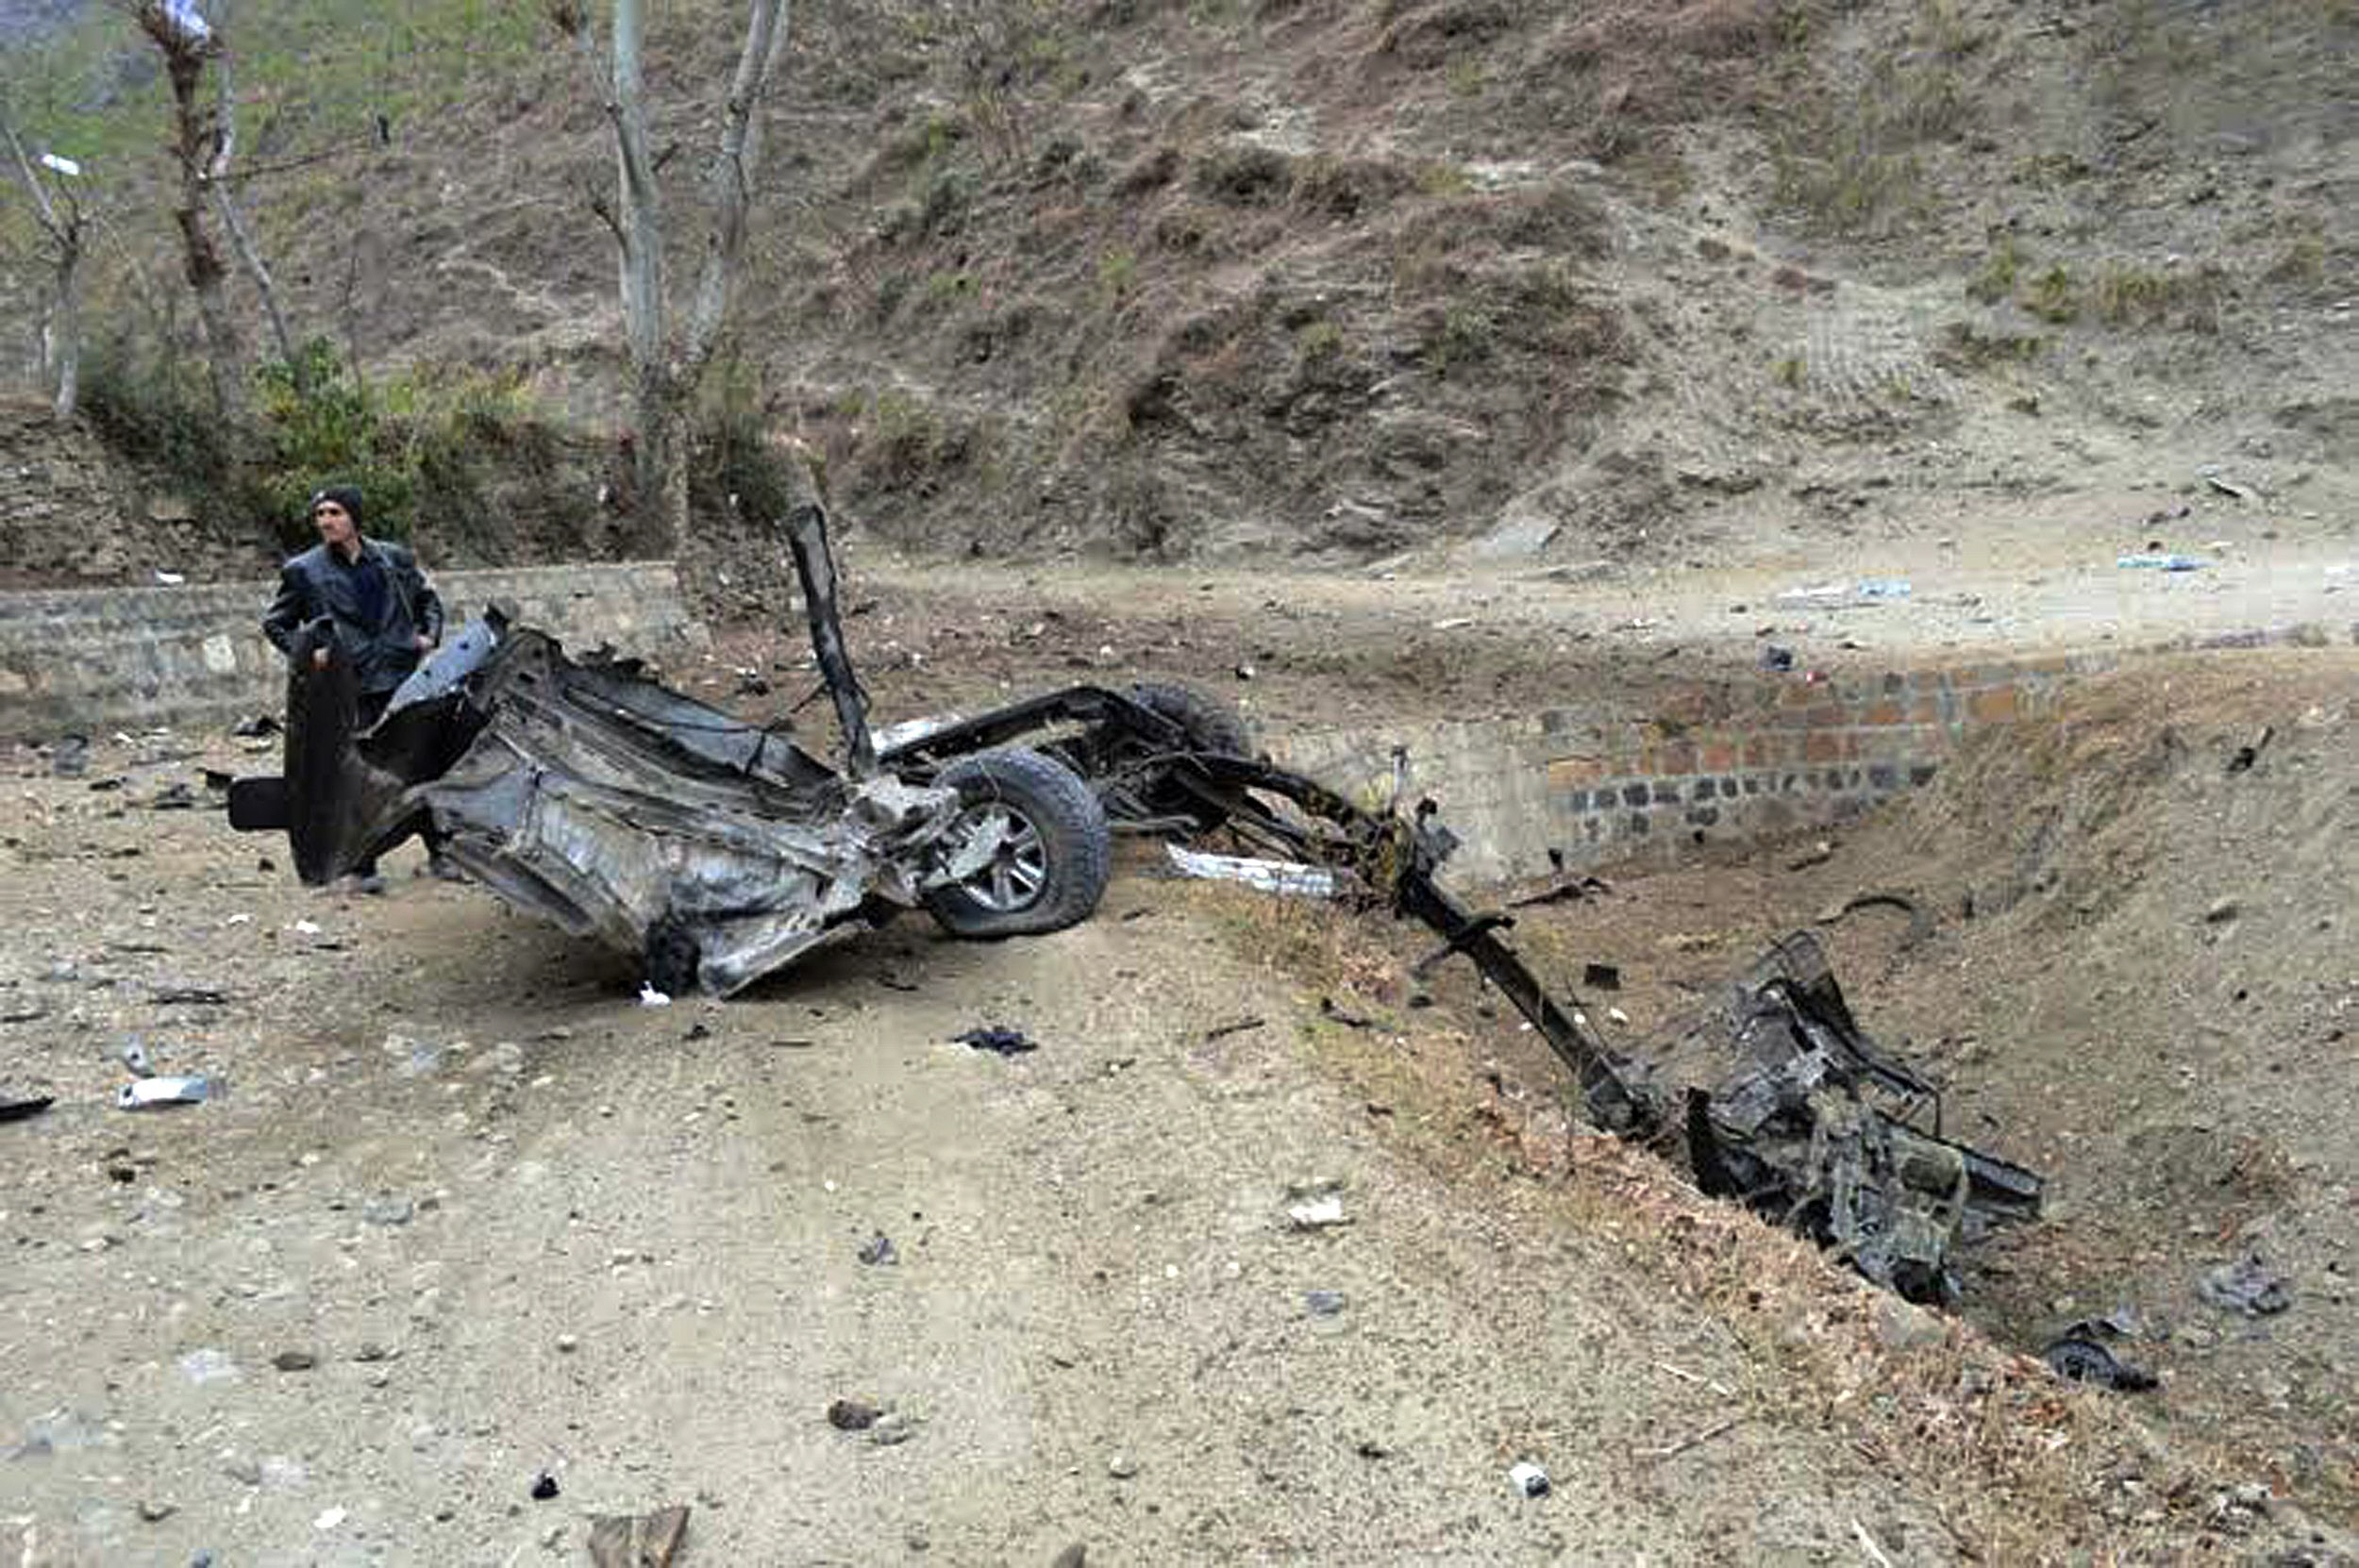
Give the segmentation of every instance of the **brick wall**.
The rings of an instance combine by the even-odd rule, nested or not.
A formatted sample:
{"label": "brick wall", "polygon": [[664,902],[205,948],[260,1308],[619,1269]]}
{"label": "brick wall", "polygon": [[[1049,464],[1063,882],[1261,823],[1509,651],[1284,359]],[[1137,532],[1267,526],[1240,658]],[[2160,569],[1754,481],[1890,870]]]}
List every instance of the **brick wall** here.
{"label": "brick wall", "polygon": [[[276,585],[259,581],[165,588],[73,590],[0,593],[0,739],[47,739],[61,734],[222,722],[278,709],[283,700],[284,663],[259,632],[259,620]],[[526,622],[550,630],[577,650],[605,642],[658,663],[703,642],[704,632],[687,611],[672,562],[645,561],[435,573],[433,580],[454,626],[496,600],[512,604]]]}
{"label": "brick wall", "polygon": [[1713,843],[1731,843],[1844,822],[1897,792],[1923,784],[1977,728],[2047,711],[2069,682],[2149,653],[2279,645],[2317,646],[2331,640],[2321,627],[2300,626],[2125,650],[1908,668],[1815,680],[1801,673],[1741,676],[1673,688],[1647,698],[1644,712],[1610,696],[1527,716],[1282,737],[1274,746],[1279,759],[1364,802],[1388,797],[1397,747],[1408,755],[1411,799],[1430,795],[1465,844],[1452,863],[1457,881],[1477,884],[1548,873],[1558,857],[1570,869],[1634,859],[1665,861]]}

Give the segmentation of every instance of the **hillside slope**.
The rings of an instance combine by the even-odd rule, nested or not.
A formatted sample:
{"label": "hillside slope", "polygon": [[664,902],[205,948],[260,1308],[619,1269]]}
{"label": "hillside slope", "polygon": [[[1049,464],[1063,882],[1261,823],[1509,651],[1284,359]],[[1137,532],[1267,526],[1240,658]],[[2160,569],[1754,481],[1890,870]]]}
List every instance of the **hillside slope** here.
{"label": "hillside slope", "polygon": [[[1772,535],[1937,528],[1978,504],[2227,470],[2302,525],[2341,525],[2359,426],[2347,282],[2353,260],[2356,7],[2337,1],[1712,0],[1556,7],[1500,0],[1054,5],[1002,1],[956,10],[877,3],[806,14],[776,113],[728,398],[823,446],[845,514],[913,546],[1033,553],[1094,549],[1144,557],[1377,555],[1447,542],[1495,556],[1727,554]],[[259,218],[298,314],[377,360],[522,364],[551,409],[601,429],[620,424],[612,264],[588,198],[611,174],[583,63],[455,0],[418,8],[400,38],[278,21],[283,0],[253,0],[241,20],[256,158],[336,155],[256,183]],[[734,37],[725,6],[702,3],[666,17],[653,73],[684,208]],[[159,116],[160,89],[117,82],[99,117]],[[393,105],[389,145],[355,139],[380,104]]]}

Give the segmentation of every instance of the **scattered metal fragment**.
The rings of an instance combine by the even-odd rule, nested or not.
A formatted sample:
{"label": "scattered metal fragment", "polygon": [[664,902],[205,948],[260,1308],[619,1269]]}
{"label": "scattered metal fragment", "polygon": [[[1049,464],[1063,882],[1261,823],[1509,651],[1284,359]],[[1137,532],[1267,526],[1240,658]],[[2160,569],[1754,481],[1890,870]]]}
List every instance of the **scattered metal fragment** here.
{"label": "scattered metal fragment", "polygon": [[1816,917],[1815,925],[1833,925],[1863,909],[1883,908],[1897,909],[1909,917],[1909,926],[1899,944],[1903,950],[1916,946],[1929,938],[1933,930],[1933,917],[1910,895],[1897,892],[1872,891],[1855,894],[1839,905],[1832,906]]}
{"label": "scattered metal fragment", "polygon": [[1618,991],[1621,986],[1621,973],[1615,965],[1592,961],[1584,964],[1582,985],[1592,989],[1610,991]]}
{"label": "scattered metal fragment", "polygon": [[897,1249],[890,1237],[879,1230],[859,1247],[857,1254],[858,1260],[864,1265],[878,1266],[895,1265],[899,1260]]}
{"label": "scattered metal fragment", "polygon": [[1545,889],[1511,900],[1508,909],[1522,909],[1566,901],[1581,901],[1613,892],[1612,884],[1600,877],[1583,874],[1562,877]]}
{"label": "scattered metal fragment", "polygon": [[2233,776],[2246,772],[2254,766],[2260,756],[2274,737],[2273,726],[2264,726],[2257,738],[2250,744],[2239,746],[2225,766],[2226,774]]}
{"label": "scattered metal fragment", "polygon": [[1326,868],[1263,859],[1228,856],[1192,851],[1175,843],[1166,845],[1166,851],[1177,871],[1191,878],[1233,881],[1272,892],[1332,899],[1338,891],[1334,874]]}
{"label": "scattered metal fragment", "polygon": [[117,1108],[127,1110],[153,1109],[175,1105],[204,1103],[216,1093],[214,1081],[206,1076],[143,1076],[119,1088],[116,1096]]}
{"label": "scattered metal fragment", "polygon": [[1008,1057],[1029,1052],[1038,1049],[1037,1043],[1018,1029],[996,1026],[987,1026],[969,1030],[954,1038],[951,1042]]}
{"label": "scattered metal fragment", "polygon": [[22,1096],[0,1090],[0,1123],[27,1120],[48,1109],[55,1103],[55,1095]]}
{"label": "scattered metal fragment", "polygon": [[560,1486],[554,1476],[546,1472],[542,1472],[535,1477],[528,1490],[528,1495],[535,1501],[552,1500],[560,1495]]}
{"label": "scattered metal fragment", "polygon": [[1866,1277],[1914,1301],[1945,1302],[1956,1295],[1949,1253],[1973,1225],[2026,1218],[2037,1212],[2042,1183],[2030,1173],[1909,1125],[1920,1107],[1939,1104],[1934,1088],[1859,1029],[1815,937],[1799,933],[1775,945],[1718,1005],[1693,1021],[1650,1064],[1659,1080],[1682,1083],[1688,1159],[1706,1193],[1735,1199],[1812,1237],[1845,1258]]}
{"label": "scattered metal fragment", "polygon": [[686,1505],[672,1505],[643,1515],[609,1515],[594,1517],[587,1547],[595,1568],[670,1568],[684,1541],[690,1510]]}
{"label": "scattered metal fragment", "polygon": [[1262,1028],[1266,1021],[1257,1016],[1237,1020],[1215,1026],[1206,1031],[1203,1037],[1205,1043],[1209,1043],[1230,1036]]}
{"label": "scattered metal fragment", "polygon": [[201,1006],[226,1006],[231,999],[231,993],[219,988],[197,985],[168,985],[150,988],[150,1001],[159,1006],[187,1005]]}
{"label": "scattered metal fragment", "polygon": [[1332,1316],[1340,1314],[1346,1308],[1346,1297],[1342,1292],[1314,1289],[1305,1292],[1305,1306],[1310,1314],[1315,1316]]}
{"label": "scattered metal fragment", "polygon": [[2240,1312],[2250,1316],[2274,1315],[2288,1310],[2292,1303],[2291,1284],[2284,1276],[2267,1268],[2256,1253],[2248,1253],[2244,1258],[2208,1270],[2199,1281],[2198,1293],[2208,1303],[2222,1309]]}
{"label": "scattered metal fragment", "polygon": [[2042,1359],[2060,1377],[2121,1392],[2147,1392],[2158,1387],[2159,1381],[2152,1373],[2118,1359],[2109,1347],[2094,1337],[2071,1332],[2048,1345],[2041,1353]]}
{"label": "scattered metal fragment", "polygon": [[1337,1227],[1352,1223],[1344,1210],[1340,1195],[1330,1193],[1289,1208],[1286,1217],[1295,1228],[1307,1231]]}

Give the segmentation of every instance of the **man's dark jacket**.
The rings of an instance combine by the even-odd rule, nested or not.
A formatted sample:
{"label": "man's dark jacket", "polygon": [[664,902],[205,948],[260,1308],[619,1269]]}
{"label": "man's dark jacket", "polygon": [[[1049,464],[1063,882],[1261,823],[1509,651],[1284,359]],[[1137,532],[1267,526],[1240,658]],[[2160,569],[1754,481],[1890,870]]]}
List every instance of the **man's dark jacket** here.
{"label": "man's dark jacket", "polygon": [[[281,569],[279,589],[262,622],[263,632],[283,654],[291,652],[293,633],[301,626],[325,614],[332,620],[340,646],[354,664],[359,689],[364,692],[387,692],[398,685],[420,661],[414,639],[421,633],[439,643],[443,626],[443,606],[407,548],[363,538],[360,561],[349,563],[324,542],[292,559]],[[359,580],[364,562],[373,560],[386,586],[375,624],[366,616]]]}

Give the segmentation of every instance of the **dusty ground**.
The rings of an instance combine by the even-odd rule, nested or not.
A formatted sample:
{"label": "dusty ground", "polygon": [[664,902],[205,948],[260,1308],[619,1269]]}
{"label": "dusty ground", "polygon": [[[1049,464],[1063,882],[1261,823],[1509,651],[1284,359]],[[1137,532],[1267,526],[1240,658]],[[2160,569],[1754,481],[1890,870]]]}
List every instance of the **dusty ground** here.
{"label": "dusty ground", "polygon": [[[209,816],[145,808],[187,766],[109,748],[92,770],[123,790],[28,776],[10,876],[9,1072],[61,1096],[48,1114],[13,1127],[0,1380],[12,1527],[36,1561],[495,1561],[577,1558],[587,1514],[693,1501],[697,1561],[1042,1561],[1077,1540],[1098,1560],[1820,1560],[1855,1552],[1853,1523],[1911,1561],[1949,1560],[1987,1524],[1955,1499],[1880,1473],[1838,1419],[1773,1403],[1774,1368],[1725,1326],[1651,1294],[1615,1264],[1613,1238],[1565,1222],[1566,1195],[1462,1157],[1445,1177],[1388,1130],[1429,1108],[1370,1105],[1323,1067],[1288,976],[1235,958],[1211,923],[1152,883],[1126,878],[1098,921],[1046,942],[961,947],[914,926],[868,938],[729,1006],[637,1007],[627,970],[510,918],[481,895],[418,881],[379,901],[302,894]],[[135,1115],[109,1108],[118,1046],[137,1036],[165,1069],[220,1074],[226,1097],[192,1109]],[[1289,1186],[1337,1180],[1353,1225],[1330,1235],[1288,1233]],[[840,1396],[871,1400],[904,1420],[894,1443],[831,1429],[824,1412]],[[1009,1061],[946,1042],[980,1022],[1022,1025],[1041,1049]],[[1511,1494],[1504,1470],[1525,1457],[1549,1467],[1560,1493],[1531,1503]],[[215,986],[220,1004],[164,1004],[159,986]],[[1741,1417],[1704,1452],[1650,1455]],[[864,1266],[857,1251],[882,1231],[900,1260]],[[1341,1312],[1314,1315],[1309,1292],[1340,1292]],[[562,1493],[527,1499],[542,1471]]]}
{"label": "dusty ground", "polygon": [[[914,920],[828,955],[727,1006],[637,1007],[629,968],[510,917],[476,892],[402,878],[383,901],[302,893],[276,844],[232,837],[210,811],[154,809],[167,786],[268,764],[216,736],[102,743],[81,779],[20,752],[1,897],[5,1074],[60,1098],[43,1116],[2,1128],[15,1173],[0,1218],[17,1263],[0,1285],[0,1411],[8,1527],[30,1561],[490,1561],[577,1560],[589,1515],[691,1502],[695,1562],[1042,1561],[1077,1542],[1096,1560],[2109,1560],[2349,1553],[2328,1520],[2349,1510],[2351,1314],[2333,1279],[2348,1246],[2347,1041],[2288,1080],[2280,1043],[2217,1098],[2163,1009],[2140,1013],[2085,1097],[2057,1088],[2106,1037],[2023,1008],[2015,964],[2038,957],[2037,1004],[2082,996],[2071,946],[2030,915],[1888,962],[1871,917],[1836,940],[1869,1026],[1924,1043],[1995,1144],[2055,1174],[2058,1223],[1983,1259],[1972,1315],[1999,1343],[1871,1294],[1791,1243],[1695,1195],[1651,1159],[1568,1135],[1549,1059],[1460,976],[1413,1009],[1399,970],[1413,933],[1125,871],[1096,921],[1046,942],[965,947]],[[1983,777],[1804,875],[1772,858],[1622,885],[1614,902],[1527,922],[1536,953],[1621,960],[1635,1028],[1840,889],[1891,878],[1909,836],[1964,843],[1936,896],[1977,883],[2004,837],[1966,811],[2033,803],[2026,780]],[[2190,757],[2281,710],[2283,744],[2246,781],[2306,780],[2289,864],[2336,868],[2349,765],[2347,717],[2347,656],[2236,665],[2242,697],[2201,707]],[[2127,1301],[2169,1337],[2133,1347],[2167,1379],[2142,1406],[2067,1392],[2011,1354],[2065,1316]],[[2155,1128],[2189,1124],[2283,1146],[2284,1188],[2110,1193]],[[2297,1276],[2297,1307],[2270,1322],[2217,1322],[2187,1300],[2188,1277],[2255,1235]],[[1084,606],[1220,659],[1220,620],[1086,581],[1043,585],[1082,642]],[[167,1069],[220,1073],[228,1093],[198,1109],[130,1114],[108,1104],[133,1037]],[[1302,693],[1343,610],[1320,609],[1274,647],[1265,692]],[[989,681],[1055,679],[1066,662],[1003,623],[974,641]],[[2134,923],[2105,932],[2132,990],[2185,959]],[[1334,1180],[1352,1226],[1314,1236],[1288,1229],[1289,1189]],[[1426,702],[1559,656],[1538,638],[1428,684]],[[2295,977],[2348,953],[2330,934],[2283,962],[2285,1007],[2348,1008]],[[1042,1048],[1007,1061],[947,1042],[980,1023],[1021,1025]],[[882,701],[934,692],[925,659],[872,660]],[[1378,691],[1413,691],[1421,666],[1408,642],[1363,666]],[[885,1407],[887,1442],[828,1426],[830,1400]],[[912,590],[878,572],[879,608],[852,623],[864,652]],[[1447,589],[1390,584],[1395,627],[1421,625]],[[2272,818],[2250,809],[2207,854],[2249,857]],[[1549,1468],[1555,1495],[1517,1499],[1504,1471],[1524,1457]],[[1322,994],[1365,1009],[1372,1030],[1321,1020]],[[1243,625],[1255,587],[1231,579],[1210,594]],[[2253,869],[2245,898],[2286,899],[2275,861]],[[1552,678],[1619,679],[1615,662],[1572,660]],[[940,593],[927,624],[960,628],[960,593]],[[2192,900],[2175,863],[2139,885]],[[899,1261],[864,1265],[858,1249],[881,1231]],[[218,989],[220,1002],[166,1002],[173,986]]]}

